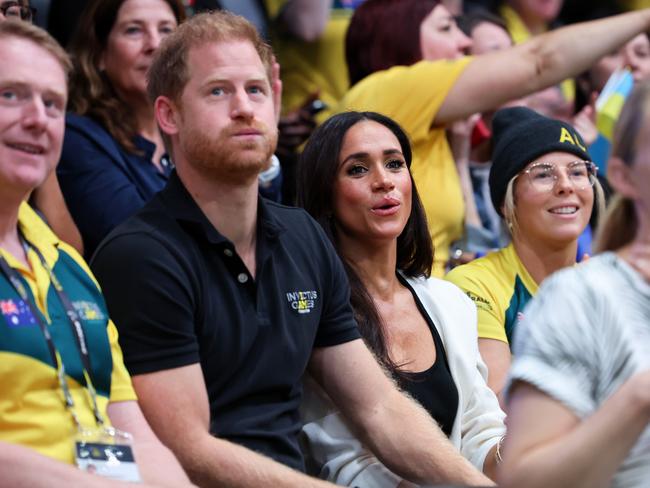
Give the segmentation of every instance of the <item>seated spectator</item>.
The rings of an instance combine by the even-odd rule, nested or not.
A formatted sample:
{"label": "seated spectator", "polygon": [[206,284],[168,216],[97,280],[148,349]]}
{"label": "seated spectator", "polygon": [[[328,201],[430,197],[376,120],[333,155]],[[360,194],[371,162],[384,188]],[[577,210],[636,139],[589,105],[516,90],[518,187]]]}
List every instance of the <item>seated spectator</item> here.
{"label": "seated spectator", "polygon": [[645,82],[634,89],[623,110],[615,132],[613,153],[608,170],[608,180],[617,193],[601,226],[599,242],[603,253],[578,266],[560,272],[546,280],[528,308],[515,338],[511,382],[507,392],[509,412],[509,431],[500,477],[501,486],[529,488],[555,486],[587,487],[604,486],[642,488],[650,483],[650,240],[650,192],[650,84]]}
{"label": "seated spectator", "polygon": [[[444,131],[454,122],[501,106],[509,100],[517,99],[557,83],[584,70],[603,55],[616,49],[634,36],[650,28],[650,10],[643,10],[592,23],[578,24],[533,37],[527,42],[514,47],[471,58],[430,62],[441,58],[440,51],[458,52],[458,30],[446,9],[435,0],[366,0],[353,13],[346,41],[347,61],[352,87],[341,102],[340,109],[370,110],[389,115],[405,129],[412,141],[414,153],[412,174],[422,196],[436,253],[432,275],[442,276],[448,261],[450,244],[462,237],[465,210],[458,174]],[[585,43],[576,43],[576,39],[590,39]]]}
{"label": "seated spectator", "polygon": [[[400,127],[387,117],[374,113],[345,112],[331,118],[315,131],[306,146],[300,161],[299,202],[320,223],[341,257],[351,285],[351,300],[361,334],[376,356],[402,389],[419,402],[441,427],[453,446],[478,469],[494,477],[499,440],[505,434],[504,417],[495,395],[486,384],[486,368],[479,355],[477,344],[475,306],[458,288],[430,276],[433,254],[423,208],[410,174],[411,150],[407,137]],[[303,415],[307,463],[316,474],[335,483],[349,486],[396,487],[404,480],[390,471],[354,436],[345,416],[334,408],[330,399],[309,383]]]}
{"label": "seated spectator", "polygon": [[603,205],[602,189],[596,178],[597,169],[591,161],[581,138],[574,128],[565,123],[542,116],[527,108],[515,107],[498,110],[493,121],[493,160],[489,180],[491,197],[494,207],[504,219],[512,237],[512,243],[505,248],[452,270],[445,278],[464,290],[477,306],[479,349],[489,369],[488,384],[497,394],[501,392],[511,360],[510,345],[525,306],[545,278],[559,269],[575,264],[578,238],[588,224],[595,201]]}
{"label": "seated spectator", "polygon": [[[83,252],[83,246],[79,232],[70,215],[63,198],[55,172],[52,172],[43,184],[33,190],[29,198],[29,203],[46,221],[58,237],[75,248],[78,252]],[[4,0],[0,4],[0,22],[4,20],[18,20],[32,23],[35,18],[37,12],[27,1]]]}
{"label": "seated spectator", "polygon": [[62,155],[57,171],[66,202],[83,238],[86,257],[91,256],[97,246],[110,230],[140,208],[156,193],[163,188],[171,171],[171,163],[165,154],[164,144],[153,114],[153,107],[146,94],[146,72],[160,43],[184,18],[183,8],[179,0],[99,0],[90,3],[82,18],[72,49],[75,66],[71,82],[71,111],[66,118],[66,132]]}
{"label": "seated spectator", "polygon": [[[152,432],[141,413],[117,343],[117,332],[109,318],[100,290],[85,263],[75,250],[57,238],[24,201],[30,192],[45,181],[56,165],[61,151],[67,95],[67,76],[71,63],[64,51],[45,31],[23,22],[1,22],[0,27],[0,207],[0,381],[0,479],[3,486],[49,487],[54,486],[124,486],[99,475],[172,487],[188,486],[189,482],[177,461]],[[88,443],[122,453],[122,460],[115,463],[102,462],[89,453]],[[86,463],[94,465],[96,474],[84,473]],[[135,465],[127,460],[131,450],[135,457]],[[76,461],[80,470],[71,466]]]}
{"label": "seated spectator", "polygon": [[150,70],[149,89],[159,124],[169,139],[176,166],[167,187],[131,218],[116,228],[97,250],[92,262],[120,331],[120,341],[142,407],[157,433],[176,453],[194,481],[209,486],[274,486],[294,487],[327,486],[326,482],[303,475],[304,461],[298,442],[303,375],[307,369],[350,419],[361,436],[389,469],[416,483],[490,484],[488,479],[452,448],[437,425],[417,404],[398,391],[361,340],[349,302],[349,288],[341,262],[320,227],[303,210],[281,206],[258,197],[258,173],[267,166],[277,140],[276,111],[279,106],[279,87],[271,50],[248,21],[229,12],[195,15],[170,35],[157,54]]}

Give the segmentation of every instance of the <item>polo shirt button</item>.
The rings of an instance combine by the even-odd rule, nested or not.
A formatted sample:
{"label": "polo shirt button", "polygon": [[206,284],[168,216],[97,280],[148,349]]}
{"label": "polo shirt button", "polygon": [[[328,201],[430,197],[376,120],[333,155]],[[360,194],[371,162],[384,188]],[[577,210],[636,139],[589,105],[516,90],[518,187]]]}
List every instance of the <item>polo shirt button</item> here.
{"label": "polo shirt button", "polygon": [[237,277],[238,281],[243,284],[247,282],[248,280],[248,276],[244,273],[240,273]]}
{"label": "polo shirt button", "polygon": [[223,250],[224,254],[224,255],[228,257],[232,257],[233,255],[233,251],[230,249],[227,248]]}

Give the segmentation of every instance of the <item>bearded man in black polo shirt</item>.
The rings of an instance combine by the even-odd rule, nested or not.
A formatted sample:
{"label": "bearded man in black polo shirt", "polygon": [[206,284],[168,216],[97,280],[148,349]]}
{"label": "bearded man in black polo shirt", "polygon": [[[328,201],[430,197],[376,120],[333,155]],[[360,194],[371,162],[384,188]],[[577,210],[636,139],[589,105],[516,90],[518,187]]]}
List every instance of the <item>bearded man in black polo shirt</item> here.
{"label": "bearded man in black polo shirt", "polygon": [[396,390],[360,339],[349,303],[349,289],[341,263],[319,226],[303,210],[284,207],[258,198],[257,179],[276,147],[280,81],[273,74],[273,55],[250,24],[240,17],[221,12],[195,16],[166,39],[150,70],[149,89],[160,128],[167,137],[177,170],[166,188],[141,211],[109,235],[95,255],[93,265],[118,328],[125,359],[145,415],[161,439],[172,448],[194,481],[203,486],[323,486],[327,483],[305,476],[297,438],[301,426],[298,408],[302,396],[301,378],[307,368],[358,430],[368,445],[391,470],[416,482],[490,483],[458,454],[424,410]]}

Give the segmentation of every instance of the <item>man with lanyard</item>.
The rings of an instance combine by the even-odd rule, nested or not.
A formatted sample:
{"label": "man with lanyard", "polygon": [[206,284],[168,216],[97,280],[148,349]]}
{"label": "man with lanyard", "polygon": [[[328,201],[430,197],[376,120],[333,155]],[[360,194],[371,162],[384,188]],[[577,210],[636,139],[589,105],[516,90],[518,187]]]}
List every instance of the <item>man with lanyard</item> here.
{"label": "man with lanyard", "polygon": [[133,217],[112,232],[98,248],[92,263],[121,334],[120,340],[142,408],[156,433],[175,453],[194,481],[205,486],[326,486],[325,482],[303,475],[304,463],[298,444],[302,376],[306,368],[340,408],[369,447],[391,470],[417,483],[440,482],[487,485],[491,482],[463,458],[424,410],[397,390],[360,339],[349,303],[349,289],[343,267],[322,229],[302,210],[283,206],[258,198],[257,175],[267,164],[276,144],[279,91],[270,50],[249,22],[228,12],[195,15],[170,35],[160,48],[149,71],[149,89],[158,122],[170,145],[176,170],[166,188]]}
{"label": "man with lanyard", "polygon": [[0,478],[2,486],[118,486],[127,481],[143,481],[164,486],[189,486],[189,481],[171,452],[160,443],[149,427],[140,410],[128,375],[123,365],[115,328],[109,318],[99,289],[83,260],[71,247],[60,241],[25,202],[31,191],[43,182],[53,170],[60,155],[67,97],[67,75],[71,65],[65,51],[44,31],[22,21],[0,22],[0,222],[0,442]]}

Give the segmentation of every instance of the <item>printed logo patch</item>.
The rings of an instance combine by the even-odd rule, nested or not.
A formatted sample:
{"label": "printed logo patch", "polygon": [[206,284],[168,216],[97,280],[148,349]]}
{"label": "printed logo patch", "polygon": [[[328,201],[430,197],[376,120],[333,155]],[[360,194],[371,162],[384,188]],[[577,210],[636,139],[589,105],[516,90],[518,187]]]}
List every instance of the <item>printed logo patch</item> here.
{"label": "printed logo patch", "polygon": [[313,308],[318,297],[317,291],[295,291],[286,293],[287,300],[292,309],[297,311],[298,313],[303,314],[310,313]]}
{"label": "printed logo patch", "polygon": [[92,321],[93,320],[105,320],[106,318],[105,314],[104,314],[96,303],[87,301],[74,301],[73,305],[77,313],[78,313],[82,320]]}
{"label": "printed logo patch", "polygon": [[7,299],[5,300],[0,300],[0,312],[4,317],[9,327],[15,328],[20,327],[29,327],[36,326],[37,322],[31,311],[29,306],[21,299]]}
{"label": "printed logo patch", "polygon": [[469,298],[474,302],[477,308],[480,308],[487,311],[492,311],[492,307],[490,302],[484,298],[477,295],[469,291],[465,292]]}

